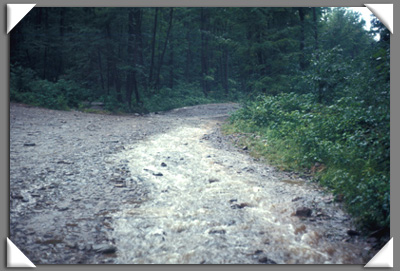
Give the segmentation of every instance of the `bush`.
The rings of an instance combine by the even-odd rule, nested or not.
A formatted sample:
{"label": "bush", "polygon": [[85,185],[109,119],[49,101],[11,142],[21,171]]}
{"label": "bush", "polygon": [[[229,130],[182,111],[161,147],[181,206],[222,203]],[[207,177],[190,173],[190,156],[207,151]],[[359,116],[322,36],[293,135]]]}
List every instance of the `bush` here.
{"label": "bush", "polygon": [[389,108],[381,104],[374,106],[365,106],[365,102],[352,98],[344,97],[328,106],[315,103],[316,97],[311,94],[284,93],[276,96],[261,96],[255,101],[246,103],[242,109],[233,114],[230,120],[231,129],[247,133],[251,132],[260,135],[259,139],[267,144],[254,144],[267,159],[271,162],[287,168],[304,169],[310,168],[316,163],[323,164],[325,169],[318,173],[316,177],[322,184],[332,189],[334,193],[343,195],[349,211],[357,217],[362,225],[369,228],[388,227],[390,220],[390,125]]}
{"label": "bush", "polygon": [[80,102],[88,97],[88,94],[86,90],[82,88],[74,81],[61,79],[55,82],[53,82],[46,80],[38,79],[36,75],[32,70],[19,67],[11,66],[10,91],[10,101],[19,102],[48,108],[65,110],[78,107]]}
{"label": "bush", "polygon": [[173,89],[168,88],[164,88],[159,91],[155,94],[150,97],[145,97],[143,105],[148,111],[164,111],[176,108],[187,106],[191,106],[201,104],[211,103],[216,102],[216,99],[209,97],[205,97],[203,92],[198,87],[189,85],[187,86],[184,85]]}

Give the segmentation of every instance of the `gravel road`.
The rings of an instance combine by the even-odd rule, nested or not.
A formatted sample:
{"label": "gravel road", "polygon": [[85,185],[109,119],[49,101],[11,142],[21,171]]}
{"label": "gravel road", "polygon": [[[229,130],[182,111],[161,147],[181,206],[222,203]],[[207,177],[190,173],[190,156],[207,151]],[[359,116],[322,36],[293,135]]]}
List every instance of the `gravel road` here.
{"label": "gravel road", "polygon": [[34,264],[142,264],[149,263],[198,264],[260,264],[339,263],[364,264],[371,258],[368,253],[372,246],[354,231],[351,218],[333,201],[331,196],[313,183],[296,173],[281,172],[250,157],[246,151],[235,147],[228,138],[220,133],[220,126],[230,113],[239,107],[236,103],[202,105],[142,116],[89,114],[76,111],[57,111],[16,104],[10,104],[10,238]]}

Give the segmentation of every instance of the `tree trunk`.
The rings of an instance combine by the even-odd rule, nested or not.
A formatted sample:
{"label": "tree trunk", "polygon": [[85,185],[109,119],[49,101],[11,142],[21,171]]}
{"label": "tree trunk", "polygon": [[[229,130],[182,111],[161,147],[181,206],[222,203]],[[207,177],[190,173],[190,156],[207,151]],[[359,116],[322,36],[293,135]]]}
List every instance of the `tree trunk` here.
{"label": "tree trunk", "polygon": [[[314,49],[316,56],[317,61],[319,61],[318,42],[318,23],[317,18],[316,9],[317,8],[313,7],[313,19],[314,37]],[[320,103],[322,103],[323,95],[323,88],[324,86],[322,82],[320,80],[317,87],[318,99],[319,104]],[[320,73],[319,67],[316,72],[317,74],[321,74]]]}
{"label": "tree trunk", "polygon": [[223,54],[224,68],[223,85],[225,92],[225,94],[228,94],[229,90],[228,82],[229,68],[229,64],[228,66],[229,59],[228,50],[225,45],[225,48],[223,50]]}
{"label": "tree trunk", "polygon": [[150,86],[153,82],[153,78],[154,60],[155,52],[156,34],[157,30],[158,12],[158,8],[155,8],[154,22],[153,29],[152,43],[151,47],[152,49],[151,54],[151,58],[149,75],[149,79],[148,81]]}
{"label": "tree trunk", "polygon": [[172,35],[171,35],[170,52],[170,56],[169,67],[170,71],[169,80],[169,88],[172,89],[174,85],[174,47],[172,43]]}
{"label": "tree trunk", "polygon": [[102,67],[101,58],[100,48],[98,48],[97,51],[97,59],[99,60],[97,60],[99,71],[101,81],[101,85],[103,92],[105,88],[104,85],[104,80]]}
{"label": "tree trunk", "polygon": [[63,73],[64,67],[64,57],[63,55],[64,41],[65,15],[65,9],[61,8],[60,10],[59,25],[60,41],[59,60],[58,70],[56,76],[58,81],[58,77]]}
{"label": "tree trunk", "polygon": [[[315,7],[311,8],[313,9],[313,20],[314,36],[314,42],[315,42],[314,46],[314,50],[317,51],[318,49],[318,25],[317,18],[316,9]],[[319,59],[318,53],[317,55],[317,59]]]}
{"label": "tree trunk", "polygon": [[[185,73],[185,78],[188,83],[190,81],[190,77],[191,75],[190,70],[192,63],[191,43],[190,38],[190,30],[187,30],[186,36],[187,44],[186,58]],[[187,29],[189,29],[188,23],[186,22],[185,21],[184,26]]]}
{"label": "tree trunk", "polygon": [[201,41],[201,70],[202,76],[201,80],[202,88],[204,94],[207,98],[209,92],[208,75],[208,68],[209,70],[208,63],[208,32],[209,28],[208,19],[208,12],[207,8],[202,7],[200,11],[201,11],[200,18]]}
{"label": "tree trunk", "polygon": [[304,30],[305,26],[304,21],[305,15],[305,11],[303,7],[299,7],[301,8],[298,8],[300,21],[300,53],[299,62],[300,68],[303,72],[305,69],[305,60],[304,49],[305,41]]}
{"label": "tree trunk", "polygon": [[138,38],[134,36],[139,32],[141,16],[141,12],[140,8],[130,8],[128,14],[128,44],[127,48],[128,52],[128,62],[132,68],[130,71],[129,69],[126,84],[126,99],[128,104],[129,110],[132,110],[132,93],[135,93],[136,104],[141,103],[137,85],[136,74],[138,50]]}
{"label": "tree trunk", "polygon": [[169,25],[167,31],[167,33],[163,48],[159,61],[158,68],[157,66],[156,82],[155,86],[156,90],[159,90],[160,86],[160,75],[164,57],[168,43],[169,39],[170,32],[171,32],[173,16],[173,8],[170,8],[170,12]]}
{"label": "tree trunk", "polygon": [[[45,27],[44,34],[45,32],[44,45],[44,51],[43,64],[43,68],[42,79],[44,79],[46,80],[48,75],[47,74],[47,66],[48,48],[48,13],[46,7],[44,10],[44,23]],[[41,12],[38,14],[42,14],[42,12]]]}
{"label": "tree trunk", "polygon": [[116,80],[114,79],[115,75],[115,68],[114,57],[112,47],[111,33],[110,29],[110,25],[109,22],[106,26],[106,35],[107,39],[106,44],[107,51],[106,55],[107,67],[107,95],[110,95],[110,90],[112,86],[112,83]]}

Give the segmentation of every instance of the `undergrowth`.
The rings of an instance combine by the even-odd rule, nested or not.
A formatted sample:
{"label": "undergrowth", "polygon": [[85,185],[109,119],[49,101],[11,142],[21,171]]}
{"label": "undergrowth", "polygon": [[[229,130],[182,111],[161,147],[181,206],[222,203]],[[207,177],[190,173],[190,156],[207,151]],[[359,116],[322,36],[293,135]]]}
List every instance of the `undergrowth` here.
{"label": "undergrowth", "polygon": [[238,133],[242,135],[239,145],[246,145],[252,155],[265,158],[267,162],[284,170],[312,171],[315,179],[322,185],[330,189],[334,194],[342,196],[347,210],[355,217],[361,228],[368,230],[373,230],[390,227],[390,121],[388,105],[365,106],[362,100],[359,101],[353,98],[342,98],[329,105],[323,105],[315,102],[315,97],[310,94],[301,95],[290,93],[273,96],[261,96],[255,101],[249,102],[230,117],[230,122],[224,126],[224,132],[228,134]]}

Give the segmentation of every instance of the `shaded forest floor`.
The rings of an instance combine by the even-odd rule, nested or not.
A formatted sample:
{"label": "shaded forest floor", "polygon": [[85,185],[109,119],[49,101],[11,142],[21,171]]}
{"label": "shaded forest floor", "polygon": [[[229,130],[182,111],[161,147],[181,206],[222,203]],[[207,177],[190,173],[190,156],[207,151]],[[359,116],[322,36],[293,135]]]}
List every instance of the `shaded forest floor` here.
{"label": "shaded forest floor", "polygon": [[372,256],[374,243],[353,231],[352,219],[332,199],[331,195],[313,183],[296,173],[280,172],[249,156],[246,151],[233,146],[229,137],[221,134],[219,128],[230,112],[238,108],[238,104],[210,104],[177,109],[162,113],[142,116],[127,115],[121,116],[82,113],[77,111],[57,111],[10,103],[10,238],[34,264],[171,263],[241,264],[262,263],[342,263],[365,264]]}

